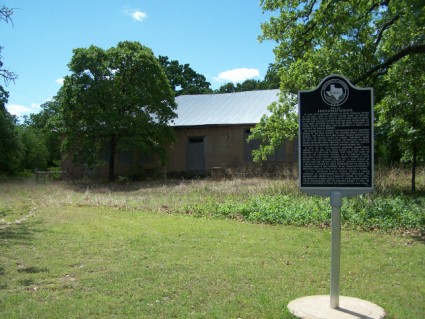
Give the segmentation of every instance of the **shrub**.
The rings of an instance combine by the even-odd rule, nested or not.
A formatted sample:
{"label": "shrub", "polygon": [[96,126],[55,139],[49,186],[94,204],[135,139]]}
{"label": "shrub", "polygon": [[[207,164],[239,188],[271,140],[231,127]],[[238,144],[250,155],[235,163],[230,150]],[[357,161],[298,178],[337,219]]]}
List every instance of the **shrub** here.
{"label": "shrub", "polygon": [[[245,198],[238,196],[227,196],[223,201],[218,201],[211,198],[199,203],[186,206],[185,210],[199,216],[211,216],[221,218],[243,219],[252,222],[301,226],[329,227],[331,222],[331,208],[329,198],[300,195],[267,195],[261,194]],[[351,198],[344,198],[341,210],[341,218],[343,227],[352,229],[389,231],[411,229],[425,229],[425,214],[423,209],[425,202],[424,198],[416,199],[402,195],[394,197],[382,197],[370,195],[364,195]]]}

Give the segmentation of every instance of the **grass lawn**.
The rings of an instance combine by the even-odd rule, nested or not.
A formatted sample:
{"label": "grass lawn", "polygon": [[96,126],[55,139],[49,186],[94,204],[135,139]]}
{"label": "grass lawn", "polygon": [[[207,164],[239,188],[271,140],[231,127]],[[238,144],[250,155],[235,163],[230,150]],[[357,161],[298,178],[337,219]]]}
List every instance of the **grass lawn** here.
{"label": "grass lawn", "polygon": [[[324,228],[258,224],[224,219],[214,219],[174,213],[189,202],[205,197],[204,192],[213,192],[217,184],[175,185],[166,187],[136,186],[124,191],[118,190],[80,188],[60,183],[36,185],[32,182],[0,183],[0,318],[293,318],[285,308],[290,300],[304,296],[329,293],[330,249],[330,228]],[[341,294],[371,301],[383,307],[390,318],[425,318],[425,246],[423,241],[402,235],[344,230],[342,234],[341,261]],[[247,181],[243,189],[233,191],[250,193],[252,187],[259,191],[259,183],[249,186]]]}

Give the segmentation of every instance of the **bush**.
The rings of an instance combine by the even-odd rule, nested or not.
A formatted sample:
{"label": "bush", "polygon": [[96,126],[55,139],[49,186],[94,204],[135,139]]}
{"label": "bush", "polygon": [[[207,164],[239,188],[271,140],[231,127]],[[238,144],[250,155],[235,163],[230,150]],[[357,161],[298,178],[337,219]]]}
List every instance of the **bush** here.
{"label": "bush", "polygon": [[[217,202],[211,199],[199,204],[186,206],[184,211],[200,216],[211,216],[222,218],[242,219],[252,222],[301,226],[329,227],[331,222],[331,208],[329,198],[301,195],[265,195],[261,194],[246,199],[236,196],[228,196],[221,202]],[[408,196],[384,197],[376,197],[372,195],[364,195],[351,198],[344,198],[341,210],[341,218],[343,227],[352,229],[389,231],[411,229],[425,229],[425,214],[423,208],[425,204],[425,199],[414,199]]]}

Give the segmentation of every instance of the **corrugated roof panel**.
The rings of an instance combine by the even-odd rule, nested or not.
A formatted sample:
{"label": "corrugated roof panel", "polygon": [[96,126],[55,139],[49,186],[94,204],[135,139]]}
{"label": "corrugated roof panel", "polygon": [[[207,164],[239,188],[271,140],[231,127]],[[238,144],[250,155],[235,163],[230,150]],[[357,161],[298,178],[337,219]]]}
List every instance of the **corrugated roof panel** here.
{"label": "corrugated roof panel", "polygon": [[174,121],[173,126],[188,126],[211,125],[248,124],[253,124],[258,123],[264,114],[271,115],[267,108],[272,103],[278,101],[279,97],[279,89],[273,90],[251,91],[233,93],[217,94],[185,95],[176,97],[177,108],[176,112],[178,116]]}

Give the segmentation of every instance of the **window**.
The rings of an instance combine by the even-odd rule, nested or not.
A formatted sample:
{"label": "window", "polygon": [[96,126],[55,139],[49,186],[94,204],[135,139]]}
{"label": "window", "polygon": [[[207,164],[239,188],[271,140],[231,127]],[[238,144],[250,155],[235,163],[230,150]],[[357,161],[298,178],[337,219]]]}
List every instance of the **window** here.
{"label": "window", "polygon": [[204,141],[204,137],[189,137],[189,143],[203,143]]}

